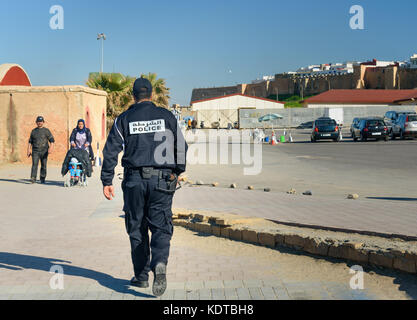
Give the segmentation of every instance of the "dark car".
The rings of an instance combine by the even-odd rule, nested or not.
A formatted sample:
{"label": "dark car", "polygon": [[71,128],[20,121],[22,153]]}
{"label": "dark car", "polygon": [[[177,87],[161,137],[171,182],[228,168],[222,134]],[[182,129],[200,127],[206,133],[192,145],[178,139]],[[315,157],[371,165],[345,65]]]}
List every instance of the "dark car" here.
{"label": "dark car", "polygon": [[362,141],[366,141],[369,139],[383,140],[387,141],[389,137],[388,129],[383,119],[379,118],[367,118],[361,120],[357,128],[354,128],[352,136],[354,141],[360,140]]}
{"label": "dark car", "polygon": [[410,114],[401,114],[397,120],[393,125],[391,133],[391,139],[395,139],[396,137],[400,137],[401,139],[405,139],[406,137],[410,137],[414,138],[417,137],[417,114],[413,114],[409,113]]}
{"label": "dark car", "polygon": [[353,137],[353,132],[354,128],[358,128],[360,121],[364,118],[354,118],[351,125],[350,132],[351,133],[351,137]]}
{"label": "dark car", "polygon": [[297,128],[298,129],[309,129],[313,128],[314,121],[308,121],[310,122],[305,122],[300,124]]}
{"label": "dark car", "polygon": [[385,113],[384,120],[388,129],[388,133],[390,134],[392,133],[392,129],[394,125],[400,116],[400,115],[405,114],[405,115],[412,114],[416,114],[416,113],[412,111],[408,112],[396,111],[389,111]]}
{"label": "dark car", "polygon": [[311,135],[311,142],[315,142],[319,140],[327,140],[340,141],[341,139],[340,128],[334,119],[333,119],[325,117],[318,119],[314,121],[312,134]]}

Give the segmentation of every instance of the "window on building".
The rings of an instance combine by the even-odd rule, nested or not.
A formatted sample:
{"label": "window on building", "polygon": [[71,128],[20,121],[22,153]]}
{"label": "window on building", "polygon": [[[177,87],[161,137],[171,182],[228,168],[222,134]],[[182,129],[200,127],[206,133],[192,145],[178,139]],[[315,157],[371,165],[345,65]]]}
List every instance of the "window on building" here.
{"label": "window on building", "polygon": [[105,126],[106,128],[106,117],[104,111],[102,113],[102,139],[105,139],[106,130]]}
{"label": "window on building", "polygon": [[87,108],[86,115],[85,119],[86,117],[85,122],[86,120],[86,127],[89,128],[90,128],[90,113],[88,107]]}

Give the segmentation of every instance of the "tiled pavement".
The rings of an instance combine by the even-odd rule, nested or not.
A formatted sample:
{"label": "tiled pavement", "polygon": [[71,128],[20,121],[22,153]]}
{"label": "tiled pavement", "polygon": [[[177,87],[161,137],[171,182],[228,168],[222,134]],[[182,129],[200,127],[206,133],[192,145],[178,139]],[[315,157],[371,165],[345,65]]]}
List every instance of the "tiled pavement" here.
{"label": "tiled pavement", "polygon": [[254,190],[216,188],[201,186],[195,187],[186,187],[179,190],[176,195],[173,205],[178,208],[226,212],[259,217],[281,222],[317,226],[322,226],[331,228],[380,233],[389,235],[393,234],[417,237],[417,212],[415,202],[405,202],[369,200],[328,199],[320,197],[309,197],[301,195],[290,195],[282,193],[270,193]]}
{"label": "tiled pavement", "polygon": [[[244,283],[235,285],[231,288],[226,287],[221,280],[217,288],[205,287],[206,283],[202,281],[191,283],[194,288],[188,289],[184,289],[184,284],[176,283],[171,283],[169,287],[163,296],[159,298],[155,298],[149,290],[134,291],[128,288],[121,288],[117,290],[107,289],[103,287],[91,286],[86,285],[82,286],[67,286],[65,290],[53,292],[48,286],[0,286],[0,300],[365,300],[378,299],[378,296],[365,292],[351,293],[348,288],[336,287],[332,286],[332,284],[324,285],[320,283],[297,283],[294,285],[291,283],[286,284],[281,282],[260,284],[256,287],[244,285]],[[175,287],[180,287],[177,289],[172,289]]]}
{"label": "tiled pavement", "polygon": [[[120,204],[121,194],[118,188],[115,202],[104,201],[97,178],[93,178],[87,189],[66,189],[59,183],[58,170],[50,172],[53,180],[46,185],[31,185],[17,178],[23,172],[6,173],[0,169],[0,220],[0,299],[122,299],[201,300],[256,299],[386,299],[392,297],[408,298],[417,296],[415,283],[409,283],[412,289],[407,289],[408,296],[399,290],[399,285],[388,284],[391,291],[371,285],[361,292],[349,289],[349,269],[345,263],[337,263],[320,260],[310,257],[298,256],[252,245],[195,233],[179,227],[175,229],[168,269],[168,289],[161,298],[152,297],[151,289],[141,289],[130,287],[128,281],[132,275],[128,238],[125,233]],[[57,277],[49,271],[53,265],[62,266],[64,273],[64,290],[54,290],[49,286],[52,277]]]}

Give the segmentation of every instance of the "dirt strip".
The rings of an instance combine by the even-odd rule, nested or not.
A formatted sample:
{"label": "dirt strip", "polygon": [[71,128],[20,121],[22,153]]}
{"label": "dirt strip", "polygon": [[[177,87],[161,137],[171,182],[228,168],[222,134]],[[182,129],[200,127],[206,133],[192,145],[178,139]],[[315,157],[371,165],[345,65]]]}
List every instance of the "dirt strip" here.
{"label": "dirt strip", "polygon": [[248,217],[232,214],[176,208],[174,212],[174,225],[182,226],[195,231],[244,242],[275,248],[284,247],[319,256],[326,256],[356,262],[362,265],[369,265],[398,270],[417,275],[417,241],[408,241],[397,238],[388,238],[351,233],[328,231],[310,228],[288,226],[260,218]]}

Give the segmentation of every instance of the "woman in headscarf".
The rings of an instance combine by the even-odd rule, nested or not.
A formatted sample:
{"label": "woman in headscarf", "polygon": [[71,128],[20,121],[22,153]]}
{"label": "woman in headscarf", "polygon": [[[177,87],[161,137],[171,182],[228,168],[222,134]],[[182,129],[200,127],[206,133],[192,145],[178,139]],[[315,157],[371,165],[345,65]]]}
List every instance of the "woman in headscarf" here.
{"label": "woman in headscarf", "polygon": [[92,144],[92,135],[90,129],[85,126],[85,122],[83,119],[79,119],[77,123],[77,127],[73,129],[70,139],[71,147],[75,149],[81,149],[85,150],[89,152],[90,158],[94,157],[91,144]]}

